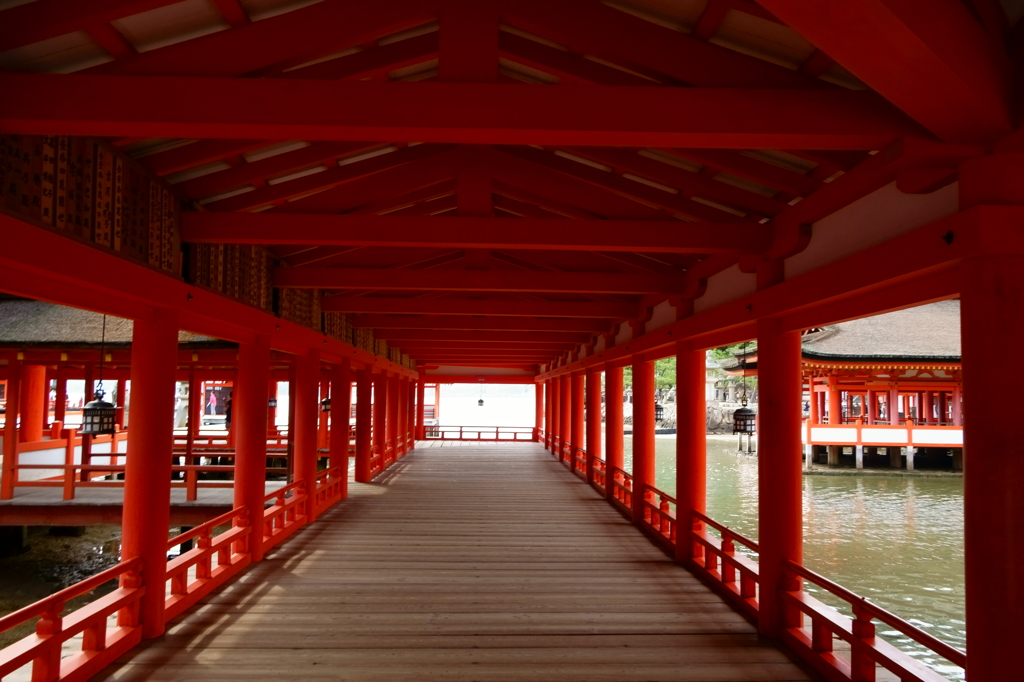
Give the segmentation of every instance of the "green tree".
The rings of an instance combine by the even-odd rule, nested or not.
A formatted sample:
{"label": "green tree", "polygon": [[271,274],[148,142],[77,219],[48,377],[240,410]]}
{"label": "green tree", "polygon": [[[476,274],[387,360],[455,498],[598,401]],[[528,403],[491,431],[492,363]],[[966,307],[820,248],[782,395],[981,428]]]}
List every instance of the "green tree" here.
{"label": "green tree", "polygon": [[[676,377],[676,359],[674,355],[670,357],[655,361],[655,389],[665,389],[670,388],[675,385]],[[628,387],[632,387],[632,366],[628,365],[623,368],[623,376],[624,386]]]}

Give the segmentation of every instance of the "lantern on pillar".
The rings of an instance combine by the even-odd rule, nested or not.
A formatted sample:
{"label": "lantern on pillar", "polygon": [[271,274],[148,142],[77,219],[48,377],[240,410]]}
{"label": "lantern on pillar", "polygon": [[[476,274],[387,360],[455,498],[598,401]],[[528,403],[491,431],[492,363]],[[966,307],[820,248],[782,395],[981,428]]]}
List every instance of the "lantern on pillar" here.
{"label": "lantern on pillar", "polygon": [[278,406],[278,402],[276,397],[272,398],[269,398],[268,403],[268,408],[277,408]]}
{"label": "lantern on pillar", "polygon": [[82,410],[82,423],[79,433],[83,435],[111,435],[115,433],[115,417],[117,406],[104,400],[105,394],[103,387],[103,364],[105,357],[105,330],[106,316],[103,315],[99,369],[99,383],[94,394],[94,399],[85,405]]}
{"label": "lantern on pillar", "polygon": [[733,434],[739,434],[739,449],[743,450],[743,435],[747,434],[747,453],[752,452],[752,437],[757,429],[757,416],[755,411],[747,407],[748,401],[746,378],[746,341],[743,345],[743,355],[741,359],[742,377],[741,408],[736,410],[733,414]]}

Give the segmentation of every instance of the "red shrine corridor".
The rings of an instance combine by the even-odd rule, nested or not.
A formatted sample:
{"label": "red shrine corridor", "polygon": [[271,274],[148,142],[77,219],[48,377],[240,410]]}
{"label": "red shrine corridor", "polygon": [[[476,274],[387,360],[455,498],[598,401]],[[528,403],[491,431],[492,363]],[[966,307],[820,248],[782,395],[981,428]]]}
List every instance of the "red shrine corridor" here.
{"label": "red shrine corridor", "polygon": [[539,443],[418,448],[374,484],[352,484],[351,496],[240,577],[170,624],[166,636],[145,642],[94,679],[101,680],[240,680],[296,678],[307,680],[612,680],[815,680],[773,646],[759,640],[755,628],[688,572],[673,563],[600,496],[552,458]]}

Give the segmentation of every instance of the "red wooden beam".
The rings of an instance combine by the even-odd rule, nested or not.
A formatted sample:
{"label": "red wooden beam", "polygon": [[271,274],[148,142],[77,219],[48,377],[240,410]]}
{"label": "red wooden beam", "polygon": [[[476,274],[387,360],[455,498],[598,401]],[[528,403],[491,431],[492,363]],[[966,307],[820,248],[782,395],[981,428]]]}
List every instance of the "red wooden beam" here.
{"label": "red wooden beam", "polygon": [[0,53],[9,50],[109,22],[119,18],[132,15],[174,3],[178,0],[92,0],[85,2],[78,0],[35,0],[3,11],[0,23]]}
{"label": "red wooden beam", "polygon": [[515,271],[409,270],[338,268],[279,268],[274,269],[275,287],[339,289],[485,291],[640,294],[651,293],[679,293],[683,287],[682,278],[655,275],[589,272],[539,272]]}
{"label": "red wooden beam", "polygon": [[446,384],[457,383],[463,383],[512,384],[532,384],[536,382],[533,376],[523,377],[496,375],[490,376],[484,375],[486,380],[482,383],[476,375],[444,374],[423,374],[424,378],[429,382]]}
{"label": "red wooden beam", "polygon": [[381,330],[375,334],[375,338],[391,341],[400,346],[403,341],[416,340],[441,341],[469,341],[503,343],[511,342],[520,343],[585,343],[591,340],[592,334],[573,332],[519,332],[497,331],[434,330]]}
{"label": "red wooden beam", "polygon": [[559,77],[562,82],[579,83],[592,83],[606,85],[647,86],[653,84],[651,80],[635,74],[626,72],[544,44],[510,33],[502,32],[499,37],[499,47],[502,55],[514,62],[522,64]]}
{"label": "red wooden beam", "polygon": [[353,315],[352,320],[353,326],[377,329],[440,329],[538,331],[569,331],[599,333],[607,332],[608,324],[600,320],[586,319],[561,319],[507,316],[491,318],[456,315],[426,315],[422,316],[377,314]]}
{"label": "red wooden beam", "polygon": [[506,219],[468,216],[419,218],[392,215],[364,216],[302,214],[190,212],[182,214],[182,241],[196,243],[251,244],[293,244],[345,246],[387,246],[449,248],[693,253],[759,253],[771,244],[770,228],[752,223],[690,223],[678,221],[570,221],[559,219],[531,219],[516,221],[513,229]]}
{"label": "red wooden beam", "polygon": [[193,167],[209,163],[269,144],[267,140],[212,139],[199,141],[147,156],[139,159],[140,163],[153,173],[162,176]]}
{"label": "red wooden beam", "polygon": [[626,318],[635,316],[638,312],[634,304],[623,302],[552,301],[518,300],[465,300],[410,298],[356,297],[329,296],[321,300],[321,310],[327,312],[420,314],[557,317],[578,318]]}
{"label": "red wooden beam", "polygon": [[437,57],[438,49],[438,34],[434,32],[420,36],[363,50],[350,55],[317,63],[309,66],[292,70],[276,75],[276,77],[287,78],[338,80],[379,76],[388,71],[424,62]]}
{"label": "red wooden beam", "polygon": [[[878,149],[898,137],[924,135],[923,130],[870,91],[842,91],[584,86],[571,88],[511,87],[498,83],[404,83],[296,81],[273,79],[193,78],[35,74],[0,74],[0,91],[6,93],[0,109],[0,131],[12,133],[243,139],[382,140],[495,144],[815,149]],[[260,21],[240,31],[265,24]]]}
{"label": "red wooden beam", "polygon": [[996,140],[1014,130],[1009,103],[1012,66],[1000,41],[994,41],[960,0],[854,0],[838,3],[825,3],[814,0],[758,0],[765,7],[879,93],[945,141],[982,143]]}
{"label": "red wooden beam", "polygon": [[572,343],[533,343],[495,342],[453,341],[438,341],[406,340],[401,342],[402,351],[409,353],[436,350],[458,351],[467,350],[487,350],[499,352],[510,351],[532,351],[563,352],[573,350],[578,346]]}
{"label": "red wooden beam", "polygon": [[689,149],[679,149],[677,150],[665,150],[670,154],[677,155],[715,169],[725,171],[742,178],[800,196],[806,196],[822,186],[822,181],[812,177],[746,156],[736,151]]}

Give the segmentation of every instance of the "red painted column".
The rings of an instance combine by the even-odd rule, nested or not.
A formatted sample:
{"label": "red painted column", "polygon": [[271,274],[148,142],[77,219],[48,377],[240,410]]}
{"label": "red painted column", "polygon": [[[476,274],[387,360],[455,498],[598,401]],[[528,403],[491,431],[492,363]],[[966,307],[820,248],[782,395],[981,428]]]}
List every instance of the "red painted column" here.
{"label": "red painted column", "polygon": [[556,377],[551,380],[552,421],[551,438],[551,452],[555,457],[560,459],[561,425],[561,377]]}
{"label": "red painted column", "polygon": [[535,390],[535,423],[533,435],[533,441],[541,442],[540,433],[544,428],[545,405],[544,402],[544,382],[534,384]]}
{"label": "red painted column", "polygon": [[397,408],[398,400],[398,381],[397,377],[389,376],[387,382],[387,396],[385,425],[386,441],[391,443],[392,453],[392,459],[397,460],[399,451],[398,444],[398,412]]}
{"label": "red painted column", "polygon": [[576,449],[585,449],[585,418],[584,414],[585,398],[585,373],[579,372],[572,375],[571,380],[571,437],[570,461],[575,471]]}
{"label": "red painted column", "polygon": [[350,360],[345,359],[341,365],[332,365],[330,371],[332,394],[330,426],[329,468],[342,467],[342,498],[347,497],[348,465],[349,460],[352,370]]}
{"label": "red painted column", "polygon": [[398,411],[399,436],[400,452],[403,457],[408,452],[408,398],[409,394],[408,387],[408,379],[402,376],[398,378],[399,398],[397,407]]}
{"label": "red painted column", "polygon": [[962,403],[961,388],[959,385],[954,387],[952,395],[953,395],[952,404],[952,420],[954,426],[963,426],[962,413]]}
{"label": "red painted column", "polygon": [[416,426],[416,405],[417,381],[412,379],[406,379],[406,427],[410,441],[407,450],[411,451],[415,449],[418,430]]}
{"label": "red painted column", "polygon": [[372,440],[373,405],[372,401],[373,385],[373,377],[371,368],[365,367],[357,372],[356,391],[356,455],[355,478],[357,482],[370,482],[370,463]]}
{"label": "red painted column", "polygon": [[0,499],[12,499],[16,472],[15,466],[18,448],[18,430],[17,425],[20,408],[20,386],[23,367],[20,361],[16,359],[16,354],[12,353],[8,362],[5,421],[4,432],[2,470],[0,470]]}
{"label": "red painted column", "polygon": [[306,511],[306,524],[315,521],[315,500],[317,465],[317,424],[320,408],[318,397],[319,393],[320,368],[319,351],[313,350],[307,354],[297,356],[295,363],[294,404],[292,412],[294,419],[292,430],[293,437],[294,479],[305,482],[307,498]]}
{"label": "red painted column", "polygon": [[842,423],[842,412],[841,393],[838,388],[834,383],[834,379],[830,378],[828,386],[827,398],[828,402],[828,424],[833,424],[837,425]]}
{"label": "red painted column", "polygon": [[612,483],[614,479],[613,468],[623,469],[624,465],[624,435],[623,412],[623,396],[624,392],[623,369],[619,367],[605,369],[605,443],[607,472],[606,485],[606,498],[612,498],[614,492]]}
{"label": "red painted column", "polygon": [[990,682],[1019,678],[1020,670],[1019,644],[1024,637],[1024,620],[1006,615],[1024,613],[1024,532],[1024,494],[1024,459],[1013,445],[1021,439],[1017,421],[992,417],[1005,412],[1005,369],[992,359],[992,349],[1019,347],[1024,337],[1024,256],[995,256],[968,260],[962,265],[961,320],[963,376],[964,468],[964,514],[966,610],[971,682]]}
{"label": "red painted column", "polygon": [[586,373],[586,431],[587,473],[587,483],[594,483],[594,462],[595,458],[603,459],[603,452],[601,436],[602,419],[601,390],[601,373],[597,370],[591,370]]}
{"label": "red painted column", "polygon": [[45,414],[43,408],[47,393],[46,380],[46,367],[42,365],[24,365],[22,370],[21,393],[21,416],[19,433],[20,443],[42,441]]}
{"label": "red painted column", "polygon": [[814,390],[815,386],[814,377],[809,377],[809,421],[811,425],[819,424],[819,409],[818,396]]}
{"label": "red painted column", "polygon": [[875,417],[877,410],[875,393],[870,388],[866,392],[865,399],[866,423],[872,426],[875,422]]}
{"label": "red painted column", "polygon": [[426,438],[425,427],[425,391],[426,385],[422,373],[417,383],[416,398],[416,407],[415,411],[416,419],[416,425],[415,438],[422,441]]}
{"label": "red painted column", "polygon": [[545,423],[545,447],[553,452],[555,412],[555,400],[554,379],[548,379],[545,383],[545,408],[546,412]]}
{"label": "red painted column", "polygon": [[116,381],[116,397],[118,408],[116,412],[116,416],[115,423],[125,427],[126,423],[125,416],[126,412],[127,382],[124,378]]}
{"label": "red painted column", "polygon": [[[275,437],[278,435],[276,423],[277,413],[277,405],[268,408],[268,433]],[[273,372],[271,372],[271,378],[268,384],[268,404],[271,399],[276,402],[277,396],[278,383],[273,377]]]}
{"label": "red painted column", "polygon": [[560,399],[559,404],[561,412],[560,417],[560,440],[562,444],[559,450],[559,461],[568,461],[571,468],[572,454],[571,450],[572,438],[572,375],[563,375],[560,379]]}
{"label": "red painted column", "polygon": [[170,453],[172,449],[178,329],[176,312],[157,309],[152,320],[134,320],[130,373],[133,396],[126,462],[122,532],[122,560],[140,558],[143,562],[142,579],[146,589],[141,601],[141,623],[144,638],[154,638],[164,633],[164,611],[167,539],[169,527],[171,464]]}
{"label": "red painted column", "polygon": [[887,404],[887,408],[890,425],[900,425],[899,410],[899,392],[897,384],[892,384],[889,390]]}
{"label": "red painted column", "polygon": [[66,420],[67,394],[67,377],[63,370],[58,369],[56,381],[56,392],[54,412],[54,421],[64,424]]}
{"label": "red painted column", "polygon": [[644,502],[647,487],[654,485],[655,465],[655,424],[654,395],[655,385],[653,361],[645,361],[634,358],[633,371],[633,453],[632,457],[633,499],[632,509],[634,523],[639,525],[643,520]]}
{"label": "red painted column", "polygon": [[327,449],[329,446],[329,432],[330,412],[324,412],[322,408],[322,401],[330,398],[331,390],[329,372],[321,372],[319,383],[319,398],[321,405],[318,410],[318,449]]}
{"label": "red painted column", "polygon": [[373,435],[374,445],[381,458],[381,466],[382,468],[387,439],[387,423],[388,419],[387,408],[387,386],[388,382],[386,372],[374,376],[373,401]]}
{"label": "red painted column", "polygon": [[759,410],[759,442],[758,447],[760,578],[759,630],[763,635],[779,638],[785,624],[780,592],[786,587],[783,563],[786,559],[802,564],[802,490],[800,382],[801,349],[799,332],[782,332],[779,320],[763,319],[758,322]]}
{"label": "red painted column", "polygon": [[269,380],[270,346],[269,337],[257,334],[253,344],[239,344],[238,377],[232,395],[232,427],[235,434],[235,465],[234,508],[245,507],[249,510],[249,548],[253,562],[263,558],[262,538],[266,472],[267,438],[267,422],[268,410],[265,388]]}
{"label": "red painted column", "polygon": [[677,533],[676,560],[683,563],[692,562],[692,543],[683,540],[684,534],[692,527],[698,527],[702,524],[692,522],[692,512],[706,513],[706,436],[705,353],[701,350],[692,350],[687,343],[681,342],[676,345],[677,366],[676,373],[676,404],[677,416],[676,463]]}

